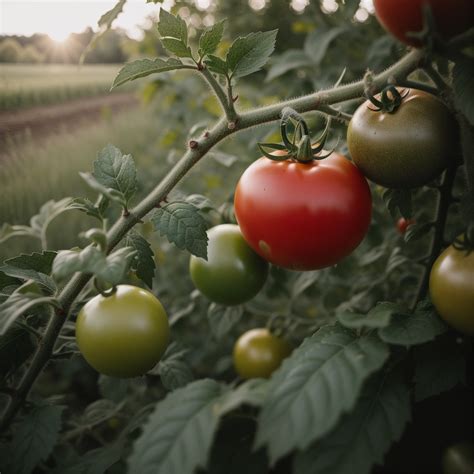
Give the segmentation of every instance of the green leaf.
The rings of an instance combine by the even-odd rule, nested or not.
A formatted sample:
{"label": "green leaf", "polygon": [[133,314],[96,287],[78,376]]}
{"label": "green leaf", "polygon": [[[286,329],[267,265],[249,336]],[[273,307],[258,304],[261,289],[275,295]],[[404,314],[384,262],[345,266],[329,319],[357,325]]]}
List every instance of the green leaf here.
{"label": "green leaf", "polygon": [[124,197],[125,204],[127,204],[136,191],[137,187],[136,167],[133,159],[131,155],[123,155],[121,151],[114,146],[109,144],[103,150],[98,153],[98,156],[93,165],[94,170],[92,174],[96,181],[106,188],[114,190]]}
{"label": "green leaf", "polygon": [[432,227],[432,223],[415,223],[409,225],[404,236],[404,241],[408,242],[417,240],[424,236],[429,232]]}
{"label": "green leaf", "polygon": [[129,271],[132,260],[135,256],[136,252],[132,247],[123,247],[106,257],[104,253],[96,247],[89,246],[80,251],[76,251],[68,250],[59,252],[53,264],[53,273],[56,279],[63,279],[68,277],[77,272],[90,273],[107,282],[113,285],[118,284],[123,281],[127,272]]}
{"label": "green leaf", "polygon": [[103,185],[94,177],[92,173],[86,172],[79,172],[79,174],[89,187],[100,194],[102,196],[111,201],[119,203],[121,206],[126,207],[127,201],[124,195],[119,191],[107,187]]}
{"label": "green leaf", "polygon": [[208,308],[207,316],[211,331],[215,338],[219,340],[231,330],[240,320],[243,314],[243,306],[224,306],[213,303]]}
{"label": "green leaf", "polygon": [[109,419],[115,415],[117,411],[116,404],[112,400],[108,399],[100,399],[96,400],[87,406],[81,418],[81,423],[85,426],[94,426],[99,424]]}
{"label": "green leaf", "polygon": [[338,313],[336,315],[337,320],[344,326],[348,328],[352,328],[356,329],[365,327],[368,328],[381,328],[385,327],[389,324],[392,314],[398,309],[396,304],[388,302],[380,302],[366,314],[351,313],[346,311]]}
{"label": "green leaf", "polygon": [[157,404],[156,408],[149,418],[140,437],[135,441],[132,453],[129,459],[129,471],[142,474],[176,474],[193,473],[197,467],[205,468],[215,432],[218,426],[219,417],[215,409],[216,403],[226,389],[214,380],[205,379],[194,382],[172,392],[161,402]]}
{"label": "green leaf", "polygon": [[408,218],[412,217],[413,212],[412,199],[412,191],[404,189],[386,189],[383,194],[383,199],[392,217],[396,218],[399,212],[403,217]]}
{"label": "green leaf", "polygon": [[170,58],[166,60],[158,58],[154,59],[141,59],[125,64],[120,70],[113,82],[111,89],[113,89],[127,82],[153,74],[158,73],[185,68],[189,68],[189,66],[185,65],[179,60],[175,58]]}
{"label": "green leaf", "polygon": [[44,304],[53,304],[56,300],[51,297],[44,297],[35,293],[21,293],[15,290],[0,306],[0,336],[5,334],[15,321],[17,319],[21,316],[35,307]]}
{"label": "green leaf", "polygon": [[74,209],[71,205],[73,203],[73,199],[68,197],[58,201],[51,200],[45,203],[40,209],[39,213],[33,216],[30,220],[30,226],[3,224],[0,230],[0,243],[5,241],[13,237],[26,236],[37,238],[42,240],[50,223],[59,215],[69,210]]}
{"label": "green leaf", "polygon": [[167,349],[162,359],[156,367],[152,369],[149,373],[153,375],[159,375],[164,386],[168,390],[174,390],[183,387],[195,379],[185,357],[188,351],[184,349],[177,343],[173,342]]}
{"label": "green leaf", "polygon": [[371,379],[366,385],[354,409],[343,417],[337,427],[318,442],[305,451],[296,455],[294,459],[294,474],[314,474],[318,473],[343,474],[369,474],[373,465],[383,463],[384,456],[393,442],[398,441],[411,417],[411,411],[409,391],[399,373],[388,374],[381,374]]}
{"label": "green leaf", "polygon": [[186,202],[191,204],[197,208],[201,211],[206,212],[210,211],[215,210],[215,207],[213,203],[208,197],[198,194],[192,194],[184,198]]}
{"label": "green leaf", "polygon": [[240,385],[236,388],[224,394],[221,398],[216,407],[216,409],[221,416],[226,414],[244,405],[250,405],[256,407],[261,407],[265,402],[268,392],[268,381],[264,379],[250,379]]}
{"label": "green leaf", "polygon": [[161,9],[160,12],[159,21],[157,26],[159,32],[162,37],[168,37],[175,38],[181,40],[187,46],[187,27],[185,22],[180,16],[175,16],[163,9]]}
{"label": "green leaf", "polygon": [[207,245],[208,239],[206,231],[206,223],[196,207],[189,203],[183,202],[174,202],[165,205],[154,212],[151,218],[154,228],[160,232],[160,234],[166,236],[169,241],[173,243],[180,249],[186,249],[193,255],[207,259]]}
{"label": "green leaf", "polygon": [[415,374],[414,378],[415,386],[415,399],[417,402],[449,390],[460,384],[464,385],[466,381],[466,361],[463,355],[461,345],[457,343],[456,338],[449,336],[439,338],[429,344],[425,344],[415,348],[414,352],[415,358]]}
{"label": "green leaf", "polygon": [[226,61],[216,56],[212,55],[208,55],[204,62],[210,71],[221,75],[227,75],[229,68]]}
{"label": "green leaf", "polygon": [[47,459],[56,444],[61,426],[61,417],[64,407],[60,406],[39,406],[32,409],[14,428],[13,438],[9,446],[10,462],[10,470],[6,471],[12,474],[30,474],[38,463]]}
{"label": "green leaf", "polygon": [[199,42],[199,49],[198,53],[201,58],[207,55],[212,54],[215,52],[223,36],[225,20],[223,20],[215,24],[204,32],[200,37]]}
{"label": "green leaf", "polygon": [[309,57],[314,65],[319,65],[324,58],[331,43],[339,36],[347,31],[347,27],[336,27],[327,31],[319,29],[309,34],[306,38],[304,46],[304,51],[307,57]]}
{"label": "green leaf", "polygon": [[160,40],[164,48],[170,52],[176,55],[177,57],[192,58],[192,53],[190,47],[188,46],[182,41],[178,39],[174,38],[166,37],[160,38]]}
{"label": "green leaf", "polygon": [[24,236],[29,237],[38,238],[37,233],[31,227],[24,225],[11,225],[5,222],[0,229],[0,244],[12,238],[17,237],[22,237]]}
{"label": "green leaf", "polygon": [[124,240],[124,245],[133,249],[136,251],[136,256],[132,265],[136,270],[137,276],[150,288],[152,288],[155,269],[154,253],[148,241],[135,231],[133,230],[129,232]]}
{"label": "green leaf", "polygon": [[51,200],[45,203],[40,209],[39,213],[30,219],[30,225],[33,229],[37,231],[38,235],[41,235],[41,233],[45,233],[47,228],[54,218],[67,211],[74,208],[70,206],[73,202],[72,198],[67,197],[58,201]]}
{"label": "green leaf", "polygon": [[266,83],[276,78],[281,76],[290,71],[306,67],[311,67],[313,64],[311,60],[303,50],[290,49],[281,54],[274,61],[272,58],[272,63],[266,78]]}
{"label": "green leaf", "polygon": [[[16,257],[4,261],[6,265],[20,269],[29,270],[48,275],[51,274],[53,262],[56,256],[56,252],[52,251],[44,251],[40,253],[35,252],[31,254],[22,254]],[[23,279],[28,279],[32,277],[27,276]]]}
{"label": "green leaf", "polygon": [[439,317],[433,307],[422,302],[417,305],[416,311],[411,314],[398,311],[393,313],[389,325],[378,330],[381,339],[390,344],[409,346],[421,344],[432,340],[437,336],[446,331],[446,326]]}
{"label": "green leaf", "polygon": [[472,72],[474,69],[474,59],[467,56],[461,56],[456,59],[453,70],[453,81],[455,96],[455,104],[458,109],[467,119],[471,125],[474,125],[474,78]]}
{"label": "green leaf", "polygon": [[111,27],[112,23],[118,16],[121,13],[126,2],[126,0],[119,0],[114,7],[102,15],[97,23],[101,27],[106,27],[107,29]]}
{"label": "green leaf", "polygon": [[45,251],[41,253],[25,254],[6,260],[2,266],[0,266],[0,271],[6,275],[23,280],[32,280],[36,282],[40,285],[46,288],[51,292],[56,291],[56,286],[52,278],[48,276],[52,270],[52,264],[56,256],[56,252],[49,251]]}
{"label": "green leaf", "polygon": [[229,69],[234,77],[243,77],[253,73],[261,69],[266,62],[274,50],[276,37],[278,30],[272,30],[272,31],[252,33],[244,37],[240,37],[234,41],[229,50],[226,57],[226,61]]}
{"label": "green leaf", "polygon": [[[295,449],[305,449],[314,441],[320,438],[334,427],[343,413],[352,410],[365,379],[382,366],[389,355],[388,347],[373,334],[369,334],[358,337],[352,332],[339,326],[330,327],[326,326],[304,341],[272,376],[268,389],[268,397],[261,411],[256,439],[257,448],[267,443],[271,464]],[[287,436],[290,428],[292,436]]]}
{"label": "green leaf", "polygon": [[0,336],[0,375],[3,376],[9,372],[13,372],[25,362],[33,352],[36,346],[34,341],[29,331],[15,321],[4,335]]}
{"label": "green leaf", "polygon": [[103,215],[103,209],[90,201],[90,200],[86,198],[81,197],[79,198],[75,198],[71,204],[71,208],[78,210],[92,217],[102,220],[104,216]]}

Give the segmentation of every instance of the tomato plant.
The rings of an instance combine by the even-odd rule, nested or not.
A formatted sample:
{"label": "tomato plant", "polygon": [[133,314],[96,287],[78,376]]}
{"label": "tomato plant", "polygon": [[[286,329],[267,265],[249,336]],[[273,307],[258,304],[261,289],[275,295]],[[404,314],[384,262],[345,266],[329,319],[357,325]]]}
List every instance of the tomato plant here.
{"label": "tomato plant", "polygon": [[367,178],[380,185],[393,188],[410,188],[420,186],[428,183],[438,176],[450,161],[454,161],[458,153],[456,134],[457,125],[447,107],[433,95],[419,90],[411,89],[402,98],[401,105],[392,112],[376,111],[370,101],[367,101],[358,108],[350,122],[347,134],[347,143],[353,160]]}
{"label": "tomato plant", "polygon": [[[372,18],[362,21],[366,2],[337,2],[337,10],[328,14],[326,2],[310,2],[304,12],[292,12],[286,0],[267,1],[260,15],[244,16],[241,0],[215,0],[209,13],[187,0],[178,3],[177,16],[160,7],[158,25],[147,32],[145,45],[132,51],[150,54],[160,34],[159,57],[128,62],[117,74],[112,87],[153,75],[146,89],[147,101],[156,101],[156,125],[151,112],[135,123],[142,109],[122,115],[131,135],[145,139],[136,149],[127,136],[119,137],[122,149],[110,144],[99,151],[91,169],[81,174],[89,188],[88,199],[74,196],[46,202],[35,216],[28,213],[34,167],[26,160],[15,160],[14,171],[23,166],[29,180],[10,193],[17,180],[8,161],[0,177],[4,208],[25,210],[0,229],[0,242],[14,240],[0,269],[0,469],[1,473],[93,472],[177,474],[239,472],[368,474],[405,471],[416,472],[439,472],[442,455],[433,457],[433,446],[444,447],[472,435],[472,409],[471,342],[443,323],[471,322],[472,288],[471,254],[456,251],[453,266],[435,263],[432,274],[432,299],[428,296],[431,267],[448,236],[462,234],[472,243],[474,189],[473,100],[469,87],[471,32],[443,45],[428,31],[427,47],[403,52]],[[418,223],[401,238],[393,228],[397,217],[415,215]],[[121,0],[102,19],[101,34],[126,4]],[[364,171],[388,185],[407,187],[385,190],[377,183],[372,196]],[[344,157],[347,127],[351,121],[349,143],[360,166]],[[209,25],[209,19],[221,18],[223,4],[233,15],[230,21]],[[117,288],[116,294],[95,296],[92,286]],[[38,186],[35,192],[73,191],[63,183],[62,187]],[[366,97],[380,110],[354,110]],[[276,122],[280,120],[281,143],[266,143],[274,140]],[[54,180],[56,170],[48,161],[44,175]],[[264,157],[250,164],[258,145]],[[367,123],[353,134],[361,114]],[[58,222],[66,212],[74,225]],[[314,139],[310,132],[324,127],[324,132]],[[258,79],[241,81],[258,70]],[[435,418],[444,429],[431,429]],[[77,165],[76,160],[62,160],[63,165]],[[233,216],[233,195],[239,228]]]}
{"label": "tomato plant", "polygon": [[445,39],[449,38],[464,31],[473,26],[474,22],[474,3],[470,0],[374,0],[375,13],[382,26],[402,42],[409,45],[416,46],[420,45],[420,40],[409,36],[408,33],[417,33],[421,31],[423,27],[423,5],[429,5],[434,18],[436,31]]}
{"label": "tomato plant", "polygon": [[208,260],[191,255],[189,267],[191,278],[196,288],[212,301],[223,305],[237,305],[249,300],[255,296],[262,288],[266,280],[268,272],[268,264],[251,249],[244,239],[238,226],[233,224],[223,224],[214,227],[208,231]]}
{"label": "tomato plant", "polygon": [[158,363],[168,344],[169,338],[169,327],[166,313],[160,301],[149,291],[129,285],[119,285],[111,296],[98,295],[91,299],[81,310],[77,318],[76,327],[76,337],[78,346],[86,361],[98,372],[116,377],[134,377],[142,375]]}
{"label": "tomato plant", "polygon": [[266,328],[256,328],[248,331],[241,335],[234,345],[233,354],[233,360],[235,369],[240,376],[245,379],[254,378],[267,378],[279,367],[281,363],[291,352],[291,346],[283,339],[273,334]]}
{"label": "tomato plant", "polygon": [[313,270],[333,265],[349,254],[360,244],[368,229],[371,217],[371,194],[366,181],[357,168],[347,159],[337,153],[333,153],[322,161],[299,162],[295,160],[273,161],[265,157],[259,159],[247,168],[241,177],[236,188],[234,203],[236,217],[245,238],[251,247],[263,257],[275,265],[294,270]]}
{"label": "tomato plant", "polygon": [[397,220],[396,225],[396,227],[398,231],[402,235],[406,233],[408,227],[416,222],[415,221],[414,219],[407,219],[403,217],[401,217]]}
{"label": "tomato plant", "polygon": [[474,335],[474,252],[470,251],[459,250],[451,245],[440,254],[436,260],[431,270],[429,284],[432,301],[441,317],[450,325],[465,334]]}

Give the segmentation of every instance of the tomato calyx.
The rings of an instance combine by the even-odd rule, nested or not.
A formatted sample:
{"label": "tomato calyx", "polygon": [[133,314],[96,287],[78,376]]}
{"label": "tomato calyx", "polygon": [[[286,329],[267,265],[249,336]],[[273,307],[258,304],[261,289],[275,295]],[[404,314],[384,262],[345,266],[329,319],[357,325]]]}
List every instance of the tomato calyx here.
{"label": "tomato calyx", "polygon": [[452,244],[453,248],[459,251],[464,252],[468,255],[474,250],[474,225],[470,225],[464,233],[455,238]]}
{"label": "tomato calyx", "polygon": [[[280,121],[280,130],[283,144],[271,143],[258,143],[259,148],[264,156],[274,161],[284,161],[290,159],[303,163],[309,163],[315,160],[322,160],[332,154],[333,150],[328,153],[321,155],[330,129],[331,120],[329,117],[323,130],[314,143],[312,143],[310,132],[307,124],[300,114],[286,106],[282,111],[282,117]],[[284,153],[275,154],[268,152],[265,148],[272,150],[283,151]]]}
{"label": "tomato calyx", "polygon": [[99,281],[98,278],[94,277],[93,282],[95,288],[102,296],[106,298],[111,296],[115,294],[117,290],[117,286],[115,285],[108,289],[105,289]]}
{"label": "tomato calyx", "polygon": [[404,89],[400,92],[394,85],[388,85],[382,90],[380,94],[380,98],[375,97],[370,90],[371,89],[366,89],[364,94],[367,99],[375,106],[375,109],[370,107],[368,108],[376,112],[394,113],[399,108],[402,103],[404,98],[409,94],[410,89]]}

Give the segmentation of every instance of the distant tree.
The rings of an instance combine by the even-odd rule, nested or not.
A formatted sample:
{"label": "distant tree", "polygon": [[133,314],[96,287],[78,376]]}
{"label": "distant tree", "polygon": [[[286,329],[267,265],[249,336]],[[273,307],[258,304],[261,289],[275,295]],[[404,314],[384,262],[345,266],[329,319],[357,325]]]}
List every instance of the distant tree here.
{"label": "distant tree", "polygon": [[11,38],[5,38],[0,44],[0,62],[6,63],[11,62],[17,62],[22,55],[23,49],[21,45],[15,39]]}
{"label": "distant tree", "polygon": [[38,51],[36,47],[32,44],[30,44],[23,48],[23,50],[20,55],[18,59],[18,62],[27,63],[40,63],[44,61],[44,57],[43,54]]}

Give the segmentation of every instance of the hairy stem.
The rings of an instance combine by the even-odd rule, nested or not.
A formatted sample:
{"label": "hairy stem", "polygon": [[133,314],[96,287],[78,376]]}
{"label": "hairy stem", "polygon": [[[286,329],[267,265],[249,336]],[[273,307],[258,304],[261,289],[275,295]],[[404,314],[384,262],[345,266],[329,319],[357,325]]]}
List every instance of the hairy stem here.
{"label": "hairy stem", "polygon": [[199,70],[206,81],[214,92],[228,121],[233,122],[236,117],[236,113],[232,101],[228,100],[225,92],[222,86],[218,82],[214,76],[205,66],[201,66]]}
{"label": "hairy stem", "polygon": [[[300,113],[324,109],[329,105],[357,98],[363,95],[364,85],[362,80],[357,82],[322,91],[249,111],[241,115],[233,128],[229,129],[227,116],[218,121],[205,137],[201,137],[193,148],[188,150],[160,183],[150,192],[148,196],[127,214],[118,219],[108,232],[109,252],[120,242],[130,229],[155,207],[162,202],[173,188],[198,161],[212,148],[233,133],[261,124],[278,120],[284,107],[290,107]],[[0,423],[0,430],[7,428],[26,398],[37,377],[50,359],[57,338],[75,299],[90,279],[89,274],[76,274],[60,292],[57,298],[61,309],[57,309],[49,321],[42,340],[33,356],[31,363],[20,381],[14,396],[8,402]],[[419,66],[423,57],[423,50],[413,50],[399,61],[380,74],[374,77],[374,83],[377,88],[383,88],[389,80],[397,80],[405,77]]]}
{"label": "hairy stem", "polygon": [[432,266],[442,249],[444,242],[444,234],[446,222],[450,205],[452,201],[452,189],[457,169],[456,165],[452,165],[447,169],[440,187],[435,210],[434,234],[432,240],[430,250],[426,257],[426,263],[423,268],[419,283],[418,289],[412,304],[412,309],[414,309],[419,301],[425,297],[428,291],[430,271]]}

